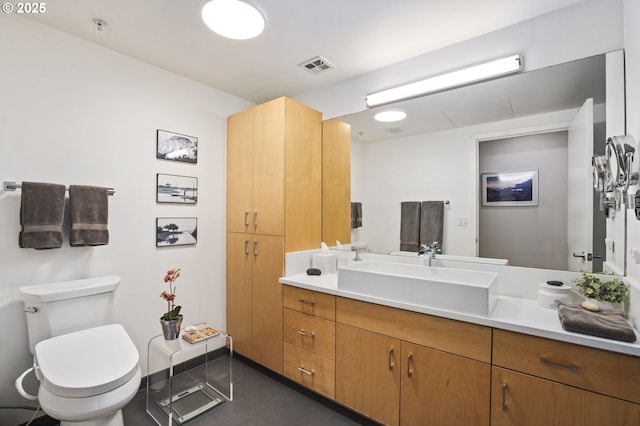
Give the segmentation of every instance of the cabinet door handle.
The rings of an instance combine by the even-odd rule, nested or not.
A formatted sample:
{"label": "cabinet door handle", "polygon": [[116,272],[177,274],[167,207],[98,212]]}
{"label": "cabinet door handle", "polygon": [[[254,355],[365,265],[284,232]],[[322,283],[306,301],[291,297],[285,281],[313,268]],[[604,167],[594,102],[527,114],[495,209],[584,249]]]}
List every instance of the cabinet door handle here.
{"label": "cabinet door handle", "polygon": [[307,370],[303,367],[299,367],[298,370],[303,373],[308,375],[312,376],[316,373],[312,370],[312,371]]}
{"label": "cabinet door handle", "polygon": [[393,370],[394,367],[393,356],[394,349],[392,348],[391,347],[388,351],[388,370]]}
{"label": "cabinet door handle", "polygon": [[301,336],[313,338],[315,337],[315,334],[313,332],[309,333],[310,332],[306,332],[303,330],[298,330],[298,334],[302,335]]}
{"label": "cabinet door handle", "polygon": [[541,362],[548,365],[556,366],[569,369],[575,372],[577,372],[579,367],[576,365],[572,364],[568,364],[562,363],[548,359],[544,357],[540,357]]}
{"label": "cabinet door handle", "polygon": [[250,253],[249,254],[249,249],[248,244],[249,246],[249,242],[250,241],[246,240],[244,242],[244,253],[245,255],[249,255]]}
{"label": "cabinet door handle", "polygon": [[253,226],[254,228],[258,226],[257,222],[257,218],[258,214],[259,213],[255,212],[253,214]]}
{"label": "cabinet door handle", "polygon": [[254,256],[258,256],[258,253],[257,248],[258,244],[257,241],[254,241],[253,244],[253,254]]}
{"label": "cabinet door handle", "polygon": [[507,387],[508,387],[506,383],[503,383],[502,386],[502,411],[507,411],[507,405],[506,401]]}
{"label": "cabinet door handle", "polygon": [[249,226],[248,219],[249,213],[250,212],[246,211],[244,213],[244,226],[247,227]]}
{"label": "cabinet door handle", "polygon": [[411,367],[412,359],[412,354],[408,354],[407,359],[407,377],[412,377],[412,373],[413,371]]}

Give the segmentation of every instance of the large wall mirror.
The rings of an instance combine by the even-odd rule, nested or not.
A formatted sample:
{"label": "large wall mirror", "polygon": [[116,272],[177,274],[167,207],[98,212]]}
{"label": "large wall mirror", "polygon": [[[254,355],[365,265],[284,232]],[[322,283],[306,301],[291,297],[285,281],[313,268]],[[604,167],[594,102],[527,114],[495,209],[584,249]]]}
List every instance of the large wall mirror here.
{"label": "large wall mirror", "polygon": [[[579,126],[590,128],[593,148],[582,149],[579,163],[583,173],[579,183],[592,196],[591,154],[604,154],[607,133],[606,94],[607,68],[604,54],[438,93],[341,117],[352,128],[352,201],[362,202],[362,227],[352,230],[352,241],[365,241],[371,251],[382,253],[400,251],[400,206],[403,201],[445,200],[443,252],[450,255],[506,258],[510,265],[550,269],[602,271],[608,225],[595,197],[589,199],[593,210],[586,212],[584,201],[574,201],[576,190],[569,181],[571,157],[570,136],[580,110],[589,120]],[[517,172],[537,170],[539,200],[537,205],[509,206],[482,206],[481,181],[485,173]],[[404,120],[393,123],[379,123],[374,120],[375,113],[386,109],[402,109],[408,114]],[[572,226],[584,234],[590,246],[571,247],[568,237]],[[624,231],[618,231],[617,250],[624,252]],[[616,220],[624,224],[624,207]],[[622,69],[617,77],[622,82],[624,77]],[[583,216],[592,217],[590,221],[583,220]]]}

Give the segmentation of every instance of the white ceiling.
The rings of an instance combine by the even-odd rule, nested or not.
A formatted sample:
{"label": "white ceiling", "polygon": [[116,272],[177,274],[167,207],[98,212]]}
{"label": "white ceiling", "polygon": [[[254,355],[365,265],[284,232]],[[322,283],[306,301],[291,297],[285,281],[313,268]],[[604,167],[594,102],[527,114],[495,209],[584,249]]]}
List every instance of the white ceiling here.
{"label": "white ceiling", "polygon": [[[266,31],[255,40],[239,41],[225,39],[209,31],[200,18],[200,9],[207,0],[56,0],[47,3],[47,12],[30,18],[66,32],[256,103],[260,103],[284,95],[292,97],[313,90],[508,26],[583,1],[577,0],[250,0],[261,8],[267,19]],[[330,61],[337,68],[318,74],[312,74],[298,67],[299,63],[318,55]],[[93,22],[94,17],[106,21],[106,27],[100,33]]]}

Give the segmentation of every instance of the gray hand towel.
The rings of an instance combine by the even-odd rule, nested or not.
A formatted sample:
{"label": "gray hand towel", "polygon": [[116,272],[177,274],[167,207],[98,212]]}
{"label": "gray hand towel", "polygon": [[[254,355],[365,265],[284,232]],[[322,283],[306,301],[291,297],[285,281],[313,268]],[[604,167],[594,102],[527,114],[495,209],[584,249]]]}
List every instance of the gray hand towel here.
{"label": "gray hand towel", "polygon": [[444,201],[423,201],[421,205],[420,232],[420,244],[430,244],[437,241],[441,250],[443,250],[443,232],[444,210]]}
{"label": "gray hand towel", "polygon": [[401,202],[400,245],[400,250],[403,251],[418,252],[420,249],[420,202],[414,201],[405,202]]}
{"label": "gray hand towel", "polygon": [[69,189],[71,229],[70,234],[70,242],[71,246],[88,246],[107,245],[109,241],[108,220],[108,188],[78,185],[72,185]]}
{"label": "gray hand towel", "polygon": [[589,311],[581,307],[580,304],[566,304],[558,301],[558,316],[562,326],[565,330],[583,334],[623,341],[628,342],[635,342],[636,336],[634,331],[621,313],[613,310],[603,310],[596,312]]}
{"label": "gray hand towel", "polygon": [[19,234],[19,247],[24,248],[44,249],[61,248],[63,239],[62,228],[64,216],[65,193],[66,189],[64,185],[34,182],[22,182],[21,189],[21,201],[20,218],[21,230]]}
{"label": "gray hand towel", "polygon": [[351,228],[357,228],[362,227],[362,203],[360,202],[352,202],[351,205]]}

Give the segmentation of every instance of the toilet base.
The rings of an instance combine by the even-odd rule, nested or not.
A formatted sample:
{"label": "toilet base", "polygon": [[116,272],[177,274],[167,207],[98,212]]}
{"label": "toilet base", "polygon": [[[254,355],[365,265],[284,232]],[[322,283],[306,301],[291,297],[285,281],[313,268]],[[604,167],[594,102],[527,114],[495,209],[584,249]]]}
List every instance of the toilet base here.
{"label": "toilet base", "polygon": [[124,426],[122,411],[121,409],[110,415],[105,416],[95,419],[88,421],[75,422],[61,421],[59,426]]}

